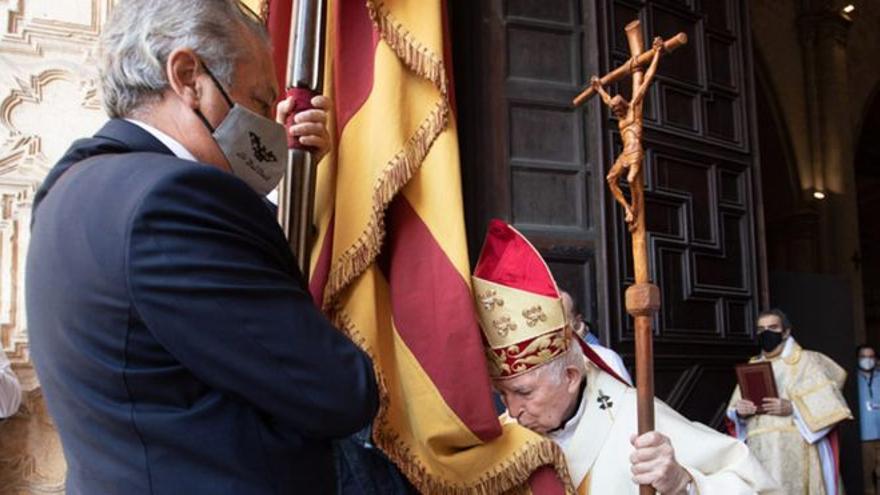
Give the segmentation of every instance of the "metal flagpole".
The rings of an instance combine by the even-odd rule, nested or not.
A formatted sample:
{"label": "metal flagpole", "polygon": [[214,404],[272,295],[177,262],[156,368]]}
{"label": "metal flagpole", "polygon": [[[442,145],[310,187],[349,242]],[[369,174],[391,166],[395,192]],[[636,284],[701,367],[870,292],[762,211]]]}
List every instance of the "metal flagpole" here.
{"label": "metal flagpole", "polygon": [[[323,88],[324,41],[326,21],[326,0],[293,0],[289,46],[288,50],[287,97],[294,97],[295,104],[285,125],[290,126],[296,113],[311,108],[310,99],[321,92]],[[313,216],[317,165],[312,152],[295,138],[288,136],[289,154],[285,175],[279,187],[278,202],[278,212],[279,220],[304,277],[309,278],[310,256],[314,237]]]}

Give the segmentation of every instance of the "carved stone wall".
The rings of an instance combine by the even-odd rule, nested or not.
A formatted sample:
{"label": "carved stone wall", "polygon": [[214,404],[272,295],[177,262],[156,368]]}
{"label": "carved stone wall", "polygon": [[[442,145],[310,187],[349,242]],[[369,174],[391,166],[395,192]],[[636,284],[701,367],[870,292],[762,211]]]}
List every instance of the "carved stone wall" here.
{"label": "carved stone wall", "polygon": [[25,390],[25,399],[20,413],[0,424],[0,494],[63,493],[65,465],[57,434],[46,411],[28,352],[27,324],[24,305],[24,267],[28,244],[32,200],[37,187],[52,165],[74,139],[92,134],[105,119],[97,94],[95,66],[95,42],[114,0],[0,0],[0,348],[9,356]]}

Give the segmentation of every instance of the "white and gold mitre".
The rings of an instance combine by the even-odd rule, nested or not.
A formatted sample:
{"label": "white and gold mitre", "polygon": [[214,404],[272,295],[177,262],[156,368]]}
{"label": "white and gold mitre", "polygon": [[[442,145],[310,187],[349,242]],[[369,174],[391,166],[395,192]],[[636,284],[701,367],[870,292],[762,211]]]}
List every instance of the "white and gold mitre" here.
{"label": "white and gold mitre", "polygon": [[547,265],[532,244],[514,228],[499,220],[491,220],[485,242],[472,278],[475,298],[492,378],[510,378],[552,361],[564,354],[570,344],[570,328],[566,323],[565,314],[558,288]]}

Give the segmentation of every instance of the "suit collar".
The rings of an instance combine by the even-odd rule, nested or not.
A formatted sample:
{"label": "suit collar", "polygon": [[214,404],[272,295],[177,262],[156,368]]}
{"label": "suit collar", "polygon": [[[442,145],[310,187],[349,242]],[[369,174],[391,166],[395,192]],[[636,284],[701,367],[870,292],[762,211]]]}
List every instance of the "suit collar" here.
{"label": "suit collar", "polygon": [[136,125],[121,119],[111,119],[92,138],[79,140],[72,144],[65,154],[49,173],[35,194],[31,226],[36,218],[37,211],[42,201],[59,179],[75,164],[92,157],[107,154],[120,154],[132,152],[151,152],[173,156],[173,152],[148,132]]}
{"label": "suit collar", "polygon": [[95,135],[96,138],[102,138],[116,141],[126,146],[130,151],[137,152],[153,152],[163,154],[173,155],[173,152],[148,132],[140,127],[130,122],[120,119],[112,119],[105,124]]}

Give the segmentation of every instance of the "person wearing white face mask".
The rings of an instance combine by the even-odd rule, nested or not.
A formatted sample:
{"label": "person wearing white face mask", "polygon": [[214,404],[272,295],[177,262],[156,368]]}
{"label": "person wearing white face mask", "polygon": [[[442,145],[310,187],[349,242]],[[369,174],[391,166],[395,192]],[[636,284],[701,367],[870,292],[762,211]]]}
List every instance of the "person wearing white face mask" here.
{"label": "person wearing white face mask", "polygon": [[878,480],[880,480],[880,375],[876,368],[876,350],[870,345],[860,345],[857,350],[858,362],[858,380],[860,419],[860,433],[862,445],[862,458],[864,478],[864,493],[872,495],[878,493]]}
{"label": "person wearing white face mask", "polygon": [[68,464],[66,492],[113,495],[201,493],[240,495],[333,493],[336,479],[332,442],[369,425],[378,409],[378,391],[370,358],[322,315],[314,303],[265,195],[278,184],[284,165],[288,132],[323,155],[330,143],[324,124],[329,101],[320,97],[312,101],[319,108],[298,114],[291,129],[280,125],[291,104],[274,105],[279,92],[265,29],[233,0],[119,0],[103,30],[100,47],[100,70],[103,102],[111,120],[91,138],[76,141],[50,173],[36,195],[26,273],[26,293],[31,351],[50,414],[56,422]]}

